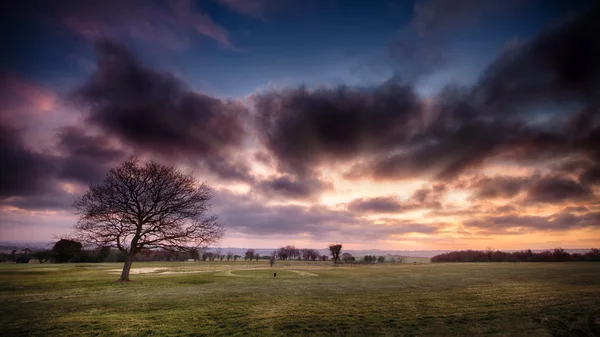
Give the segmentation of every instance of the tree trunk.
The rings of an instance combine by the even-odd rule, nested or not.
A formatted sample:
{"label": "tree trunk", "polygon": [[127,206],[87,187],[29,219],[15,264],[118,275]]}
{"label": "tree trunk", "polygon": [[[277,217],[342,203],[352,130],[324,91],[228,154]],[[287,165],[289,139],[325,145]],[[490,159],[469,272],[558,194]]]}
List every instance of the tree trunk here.
{"label": "tree trunk", "polygon": [[119,281],[130,281],[129,276],[130,271],[132,263],[133,263],[133,257],[128,255],[127,255],[123,268]]}

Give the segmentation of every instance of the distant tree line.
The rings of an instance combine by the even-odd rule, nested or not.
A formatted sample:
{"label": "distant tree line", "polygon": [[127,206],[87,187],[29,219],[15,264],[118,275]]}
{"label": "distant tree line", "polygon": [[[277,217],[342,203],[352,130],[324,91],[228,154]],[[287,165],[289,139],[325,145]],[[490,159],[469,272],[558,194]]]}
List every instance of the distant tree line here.
{"label": "distant tree line", "polygon": [[595,248],[586,253],[569,253],[560,247],[553,250],[547,250],[540,252],[534,252],[531,250],[526,250],[514,252],[509,252],[495,251],[491,249],[484,251],[474,250],[454,251],[437,255],[431,258],[431,262],[521,262],[556,262],[579,261],[600,261],[600,250]]}
{"label": "distant tree line", "polygon": [[366,255],[365,257],[364,255],[363,262],[366,263],[381,263],[385,262],[385,258],[384,256],[380,256],[378,257],[374,255]]}
{"label": "distant tree line", "polygon": [[[283,260],[326,261],[330,260],[330,255],[321,255],[317,249],[299,249],[291,244],[273,251],[270,256],[266,255],[262,256],[253,249],[248,249],[243,256],[231,253],[222,254],[220,249],[211,252],[197,249],[180,250],[152,249],[141,249],[139,253],[133,257],[133,261],[185,261],[189,260],[210,262],[215,261],[236,261],[242,258],[246,261],[268,260],[272,267],[276,259]],[[53,245],[52,249],[33,251],[27,248],[20,251],[13,250],[11,254],[0,254],[0,262],[7,262],[28,263],[32,259],[36,259],[40,263],[80,263],[109,262],[124,262],[128,257],[119,250],[108,246],[95,249],[84,249],[83,243],[70,239],[60,239]],[[335,263],[341,262],[346,263],[382,263],[386,261],[386,256],[365,255],[362,259],[357,259],[348,252],[342,253],[342,244],[331,244],[329,248],[331,256],[331,260]],[[403,258],[390,257],[388,261],[393,263],[398,262],[403,262]]]}
{"label": "distant tree line", "polygon": [[272,256],[280,260],[295,260],[316,261],[318,260],[323,261],[327,261],[330,257],[327,255],[320,255],[319,251],[315,249],[299,249],[292,245],[287,245],[289,246],[282,247],[272,252]]}
{"label": "distant tree line", "polygon": [[[60,239],[55,243],[51,249],[34,250],[27,248],[20,250],[14,250],[9,254],[4,253],[0,254],[0,262],[5,262],[28,263],[32,260],[36,260],[40,263],[85,263],[108,262],[124,262],[127,257],[125,254],[117,249],[109,247],[103,247],[95,249],[84,249],[82,243],[71,239]],[[195,249],[190,249],[186,251],[174,251],[162,249],[141,249],[139,254],[134,257],[134,261],[185,261],[191,259],[198,261],[212,261],[225,259],[226,255],[220,254],[220,251],[212,252],[202,252]],[[234,259],[241,258],[237,254]],[[254,258],[258,257],[257,253]]]}

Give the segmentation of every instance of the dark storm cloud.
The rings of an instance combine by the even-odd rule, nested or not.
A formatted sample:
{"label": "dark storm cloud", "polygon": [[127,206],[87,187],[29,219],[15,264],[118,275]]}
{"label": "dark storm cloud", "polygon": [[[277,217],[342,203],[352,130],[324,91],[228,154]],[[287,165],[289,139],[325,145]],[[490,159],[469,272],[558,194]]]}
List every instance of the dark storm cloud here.
{"label": "dark storm cloud", "polygon": [[528,191],[527,201],[531,202],[552,203],[558,203],[580,201],[585,201],[594,198],[594,194],[590,188],[581,184],[576,181],[566,177],[544,177],[534,183]]}
{"label": "dark storm cloud", "polygon": [[242,146],[246,131],[243,125],[243,121],[246,111],[241,104],[233,101],[223,101],[203,94],[190,91],[183,82],[169,74],[157,72],[142,65],[126,47],[114,41],[104,39],[97,42],[98,64],[97,70],[85,85],[75,91],[72,98],[91,106],[88,122],[117,137],[137,149],[151,153],[157,153],[165,157],[183,159],[192,157],[191,161],[200,160],[208,168],[225,179],[250,179],[249,169],[245,163],[235,158],[234,153]]}
{"label": "dark storm cloud", "polygon": [[548,216],[530,216],[512,215],[492,216],[479,219],[468,220],[463,223],[465,226],[479,228],[496,233],[501,233],[511,229],[521,228],[527,230],[566,230],[576,228],[599,227],[600,213],[592,212],[581,215],[574,215],[570,213],[559,213]]}
{"label": "dark storm cloud", "polygon": [[504,206],[500,206],[496,207],[494,211],[498,213],[508,213],[516,211],[517,208],[515,206],[511,205],[502,205]]}
{"label": "dark storm cloud", "polygon": [[8,92],[15,92],[15,85],[19,85],[20,80],[3,77],[0,80],[0,88],[5,89],[0,97],[0,204],[27,210],[36,210],[69,209],[75,196],[65,191],[61,183],[66,182],[74,182],[86,184],[98,181],[107,169],[106,165],[122,158],[122,152],[112,148],[105,138],[98,136],[89,136],[81,129],[70,127],[62,128],[56,136],[56,144],[42,144],[43,150],[29,147],[26,137],[31,130],[27,127],[17,127],[12,123],[31,124],[35,114],[21,114],[22,111],[40,111],[35,101],[36,87],[31,85],[26,87],[30,99],[17,102]]}
{"label": "dark storm cloud", "polygon": [[391,81],[371,90],[347,87],[323,88],[310,91],[304,88],[258,94],[256,102],[258,114],[258,126],[266,146],[277,159],[281,170],[292,172],[301,176],[309,173],[314,166],[322,162],[331,162],[350,159],[366,152],[378,151],[392,148],[396,142],[401,142],[406,136],[411,118],[419,109],[419,103],[411,88]]}
{"label": "dark storm cloud", "polygon": [[29,210],[69,209],[75,197],[61,189],[57,177],[58,172],[64,164],[61,158],[52,154],[41,153],[28,148],[23,141],[21,130],[4,123],[0,114],[0,205],[4,205]]}
{"label": "dark storm cloud", "polygon": [[496,199],[494,198],[507,199],[517,196],[529,183],[529,182],[536,177],[521,177],[499,176],[494,177],[487,177],[477,181],[474,185],[474,190],[473,198],[476,199]]}
{"label": "dark storm cloud", "polygon": [[107,138],[97,135],[93,136],[86,134],[83,129],[75,127],[65,127],[57,133],[58,142],[58,146],[65,155],[61,160],[61,167],[58,173],[58,177],[63,179],[74,180],[84,184],[96,183],[101,180],[110,167],[121,161],[126,156],[125,152],[115,147]]}
{"label": "dark storm cloud", "polygon": [[600,165],[596,165],[590,167],[582,173],[579,179],[582,184],[599,184],[600,182]]}
{"label": "dark storm cloud", "polygon": [[572,207],[568,207],[563,210],[564,213],[584,213],[589,211],[590,210],[586,207],[582,206],[570,206]]}
{"label": "dark storm cloud", "polygon": [[23,143],[21,131],[9,125],[4,125],[0,115],[0,197],[21,196],[29,196],[44,192],[53,187],[51,180],[56,171],[57,162],[51,155],[42,154],[31,150]]}
{"label": "dark storm cloud", "polygon": [[400,213],[420,209],[438,209],[442,207],[440,202],[436,201],[426,201],[424,198],[421,202],[418,199],[412,198],[406,201],[402,201],[393,196],[384,196],[386,197],[364,198],[353,199],[347,206],[350,211],[358,213]]}
{"label": "dark storm cloud", "polygon": [[[600,95],[600,40],[594,32],[600,31],[599,7],[590,12],[548,29],[533,39],[507,51],[488,67],[478,83],[471,88],[448,86],[430,101],[422,102],[416,99],[410,86],[404,85],[396,78],[385,84],[371,89],[343,88],[309,90],[301,89],[259,95],[257,108],[266,146],[278,161],[281,170],[300,174],[318,166],[361,158],[360,162],[346,171],[345,178],[369,177],[382,180],[409,179],[419,175],[442,180],[450,180],[471,169],[476,169],[489,158],[497,157],[522,163],[546,161],[576,154],[588,156],[593,161],[600,161],[600,119],[594,105]],[[573,114],[581,114],[583,121],[573,122]],[[548,112],[548,104],[553,104],[557,108]],[[572,106],[581,106],[583,110],[575,111]],[[545,114],[546,118],[538,119],[538,114]]]}
{"label": "dark storm cloud", "polygon": [[596,33],[600,28],[600,10],[597,6],[593,10],[560,26],[550,28],[519,48],[511,49],[490,65],[481,80],[476,92],[487,106],[498,114],[517,113],[522,112],[518,108],[528,104],[578,102],[588,103],[597,102],[600,86],[600,42]]}
{"label": "dark storm cloud", "polygon": [[333,184],[314,177],[302,178],[287,176],[280,176],[278,177],[273,177],[260,181],[256,182],[255,187],[265,195],[275,195],[281,197],[295,199],[309,199],[317,196],[323,192],[333,190]]}
{"label": "dark storm cloud", "polygon": [[55,210],[72,211],[72,205],[76,198],[76,196],[64,191],[57,186],[56,186],[51,190],[46,191],[33,195],[12,197],[8,199],[2,200],[2,204],[19,208],[19,209],[36,211],[45,210]]}
{"label": "dark storm cloud", "polygon": [[[514,122],[476,120],[462,121],[458,115],[456,119],[446,118],[435,122],[439,125],[430,125],[403,145],[407,150],[397,154],[380,155],[375,158],[354,166],[350,170],[347,175],[348,178],[367,176],[380,180],[396,180],[407,179],[417,176],[427,176],[442,180],[451,179],[468,169],[477,167],[487,158],[495,153],[499,153],[517,139],[524,138],[527,132],[522,123]],[[454,112],[461,115],[465,110]]]}

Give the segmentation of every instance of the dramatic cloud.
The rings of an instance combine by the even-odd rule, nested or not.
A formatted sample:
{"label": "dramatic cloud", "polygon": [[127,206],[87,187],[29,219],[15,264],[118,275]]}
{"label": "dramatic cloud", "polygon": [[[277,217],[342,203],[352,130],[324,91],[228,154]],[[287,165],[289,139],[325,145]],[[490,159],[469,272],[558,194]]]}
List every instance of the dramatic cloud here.
{"label": "dramatic cloud", "polygon": [[[600,139],[600,121],[594,104],[599,96],[600,62],[600,43],[592,32],[600,29],[597,9],[556,28],[551,29],[518,48],[512,49],[502,56],[487,69],[478,84],[471,88],[448,87],[436,96],[431,104],[422,104],[423,110],[419,116],[427,116],[429,122],[402,143],[397,144],[400,153],[389,153],[355,166],[349,173],[348,177],[369,175],[379,179],[403,179],[417,175],[429,174],[439,179],[451,179],[466,170],[480,165],[487,159],[494,157],[503,157],[509,160],[525,161],[534,159],[551,160],[576,153],[586,153],[595,161],[600,159],[597,146],[591,145]],[[548,123],[532,123],[537,111],[545,111],[548,104],[556,104]],[[579,112],[568,108],[574,105],[584,108],[577,118],[585,120],[575,123],[566,117]]]}
{"label": "dramatic cloud", "polygon": [[390,236],[400,236],[410,233],[434,233],[447,224],[437,223],[418,223],[408,220],[389,219],[376,222],[362,218],[360,214],[345,210],[336,210],[323,205],[316,204],[311,206],[291,205],[266,205],[263,201],[252,198],[248,195],[238,195],[224,190],[216,191],[213,201],[214,208],[221,216],[222,221],[228,224],[228,229],[233,232],[238,232],[249,236],[308,235],[311,239],[324,240],[345,239],[347,243],[359,237],[363,240],[380,240]]}
{"label": "dramatic cloud", "polygon": [[294,199],[309,199],[318,196],[323,192],[333,190],[333,183],[323,181],[317,178],[296,178],[288,176],[281,176],[279,177],[272,177],[256,183],[257,189],[266,195],[270,195],[274,194],[282,197]]}
{"label": "dramatic cloud", "polygon": [[476,168],[490,158],[502,157],[508,160],[550,160],[576,153],[594,154],[594,160],[600,159],[596,149],[592,144],[600,135],[600,128],[597,111],[590,108],[585,110],[587,130],[576,133],[558,117],[552,124],[533,124],[529,121],[535,114],[522,114],[523,109],[538,111],[547,103],[558,103],[557,113],[568,114],[567,105],[579,104],[587,107],[598,94],[598,84],[600,59],[598,39],[591,32],[600,29],[597,11],[574,19],[559,27],[551,29],[518,48],[512,49],[492,64],[485,72],[479,83],[471,88],[449,86],[429,101],[420,101],[413,93],[412,88],[394,79],[372,89],[339,87],[310,90],[303,88],[258,94],[256,107],[259,117],[259,126],[265,144],[279,162],[280,170],[302,175],[321,165],[364,158],[346,173],[346,178],[370,177],[385,180],[405,179],[417,176],[428,176],[443,180],[452,179],[466,170]]}
{"label": "dramatic cloud", "polygon": [[[372,29],[393,37],[388,49],[376,51],[373,46],[386,44],[380,38],[365,42],[371,34],[371,11],[348,10],[356,15],[347,22],[367,25],[349,45],[340,40],[323,47],[346,24],[345,17],[334,18],[326,25],[301,29],[307,22],[301,12],[285,20],[274,17],[276,8],[308,7],[323,10],[308,18],[329,16],[343,4],[336,2],[328,4],[266,0],[158,1],[135,0],[95,2],[60,0],[53,3],[27,0],[8,4],[9,14],[32,24],[9,24],[17,30],[32,29],[37,34],[22,47],[18,38],[11,42],[15,52],[6,59],[10,73],[0,72],[0,217],[9,218],[10,230],[19,227],[19,215],[34,219],[42,214],[66,214],[73,199],[130,154],[191,170],[215,189],[214,209],[237,242],[274,242],[279,239],[300,242],[333,242],[416,246],[447,240],[506,238],[507,242],[554,242],[565,236],[574,243],[574,236],[597,236],[600,217],[600,66],[600,7],[557,20],[559,8],[545,7],[535,16],[554,23],[532,37],[530,29],[502,29],[495,20],[530,13],[531,1],[466,1],[417,0],[412,13],[405,7],[398,29],[384,23]],[[385,70],[375,76],[378,82],[360,81],[361,85],[299,85],[299,81],[343,83],[347,73],[338,57],[347,48],[351,55],[376,55]],[[446,65],[461,64],[463,56],[476,62],[464,66],[468,79],[445,80]],[[60,65],[80,58],[91,59],[89,41],[94,41],[97,59],[82,72],[76,64]],[[253,91],[258,81],[282,81],[279,76],[290,76],[289,86]],[[209,80],[217,92],[239,98],[226,99],[193,90],[196,86]],[[481,45],[502,51],[486,68],[479,61],[491,56],[475,49]],[[316,49],[291,60],[283,52]],[[33,55],[52,44],[42,61],[32,61]],[[243,36],[247,52],[239,53],[234,41]],[[472,42],[473,49],[457,51],[457,41]],[[519,36],[514,41],[499,41],[506,36]],[[274,30],[290,29],[290,37]],[[317,76],[310,69],[328,69]],[[472,75],[479,70],[481,76],[473,82]],[[177,48],[181,53],[160,53]]]}
{"label": "dramatic cloud", "polygon": [[250,179],[249,167],[234,155],[242,146],[246,132],[243,123],[246,112],[242,104],[234,101],[225,101],[188,90],[182,81],[169,74],[157,72],[142,65],[125,46],[110,40],[100,40],[95,44],[99,58],[97,70],[86,84],[74,92],[73,97],[91,108],[88,122],[142,151],[159,154],[165,157],[182,159],[190,156],[192,164],[197,160],[203,163],[206,167],[224,178],[245,180]]}
{"label": "dramatic cloud", "polygon": [[264,200],[254,199],[247,195],[238,195],[225,190],[216,191],[212,203],[216,212],[221,215],[221,220],[228,225],[229,231],[236,231],[250,235],[274,235],[283,234],[288,235],[309,234],[316,236],[352,225],[365,224],[367,222],[355,217],[352,213],[345,211],[332,210],[323,206],[277,205],[267,205]]}
{"label": "dramatic cloud", "polygon": [[117,148],[106,138],[98,135],[94,136],[88,135],[81,129],[74,127],[65,127],[58,133],[59,141],[58,146],[66,155],[62,158],[60,170],[57,177],[69,180],[74,180],[84,184],[97,183],[102,179],[109,168],[117,164],[124,159],[126,155],[124,151]]}
{"label": "dramatic cloud", "polygon": [[437,201],[426,202],[422,195],[424,190],[420,190],[416,192],[417,196],[407,201],[402,201],[394,196],[390,196],[370,198],[359,198],[352,201],[346,206],[350,211],[360,213],[375,213],[379,214],[386,213],[400,213],[420,209],[437,209],[441,208],[441,203]]}
{"label": "dramatic cloud", "polygon": [[527,186],[531,178],[532,177],[520,177],[499,176],[495,177],[487,177],[482,179],[475,183],[475,188],[474,199],[490,199],[497,198],[506,199],[514,197],[520,193],[523,188]]}
{"label": "dramatic cloud", "polygon": [[574,228],[597,227],[600,219],[600,213],[594,212],[577,216],[569,213],[559,213],[549,216],[504,215],[487,217],[480,220],[469,220],[464,222],[464,226],[478,228],[492,232],[502,232],[518,234],[528,231],[537,230],[555,230],[562,231]]}
{"label": "dramatic cloud", "polygon": [[3,122],[0,117],[0,205],[9,206],[25,209],[64,209],[70,207],[74,199],[73,195],[65,191],[61,186],[57,176],[60,169],[65,164],[61,157],[50,154],[41,153],[27,147],[23,142],[21,131]]}
{"label": "dramatic cloud", "polygon": [[594,197],[593,193],[590,188],[580,184],[572,179],[561,177],[544,177],[535,183],[528,192],[528,201],[532,202],[551,203],[560,203],[572,201],[577,201],[588,200]]}
{"label": "dramatic cloud", "polygon": [[583,184],[596,184],[600,183],[600,165],[590,166],[587,170],[585,170],[579,178],[580,182]]}
{"label": "dramatic cloud", "polygon": [[387,197],[381,197],[366,199],[360,198],[354,200],[348,204],[348,209],[355,212],[363,212],[386,213],[397,213],[408,210],[413,208],[409,206],[403,206],[400,201],[396,198],[392,196]]}
{"label": "dramatic cloud", "polygon": [[396,142],[400,142],[406,137],[410,127],[409,123],[413,115],[418,112],[419,102],[410,88],[391,81],[372,90],[344,87],[309,90],[304,88],[259,94],[256,98],[256,107],[258,114],[258,126],[265,145],[277,159],[280,170],[304,176],[310,173],[314,167],[322,163],[347,160],[369,152],[378,152],[391,149]]}
{"label": "dramatic cloud", "polygon": [[3,158],[0,162],[0,197],[21,196],[33,195],[45,192],[53,186],[51,180],[56,170],[56,162],[52,156],[46,155],[33,151],[25,146],[21,138],[21,134],[19,130],[9,125],[0,124],[0,158]]}

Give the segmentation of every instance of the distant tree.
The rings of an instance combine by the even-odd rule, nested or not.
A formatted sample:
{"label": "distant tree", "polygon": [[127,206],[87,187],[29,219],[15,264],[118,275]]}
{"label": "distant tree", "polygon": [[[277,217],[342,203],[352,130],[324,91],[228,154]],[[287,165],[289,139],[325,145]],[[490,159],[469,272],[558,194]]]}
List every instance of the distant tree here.
{"label": "distant tree", "polygon": [[275,263],[276,259],[275,255],[272,255],[269,259],[270,265],[272,268]]}
{"label": "distant tree", "polygon": [[334,264],[337,264],[340,258],[340,254],[342,249],[342,244],[330,244],[329,247],[329,249],[331,253]]}
{"label": "distant tree", "polygon": [[344,262],[351,262],[355,261],[355,259],[350,253],[346,252],[341,255],[341,260]]}
{"label": "distant tree", "polygon": [[216,256],[216,254],[212,252],[208,252],[207,255],[208,260],[212,262],[213,261],[215,260]]}
{"label": "distant tree", "polygon": [[38,259],[39,263],[44,263],[48,261],[54,257],[54,254],[52,250],[41,250],[33,253],[33,257],[37,259]]}
{"label": "distant tree", "polygon": [[316,260],[319,256],[319,252],[313,249],[302,249],[300,252],[300,254],[303,260]]}
{"label": "distant tree", "polygon": [[600,253],[597,249],[593,249],[585,254],[577,253],[570,254],[560,247],[553,250],[546,250],[538,252],[527,250],[512,252],[495,251],[490,255],[489,250],[483,251],[470,250],[460,251],[454,251],[437,255],[431,258],[431,262],[508,262],[554,262],[577,261],[600,261]]}
{"label": "distant tree", "polygon": [[219,257],[221,262],[222,260],[223,262],[223,260],[225,256],[226,255],[221,254]]}
{"label": "distant tree", "polygon": [[195,261],[199,261],[200,259],[200,255],[198,249],[194,248],[190,249],[190,254],[191,258]]}
{"label": "distant tree", "polygon": [[377,262],[379,263],[383,263],[385,262],[385,258],[384,256],[380,256],[377,258]]}
{"label": "distant tree", "polygon": [[328,255],[321,255],[319,259],[322,261],[327,261],[329,257]]}
{"label": "distant tree", "polygon": [[74,240],[68,239],[61,239],[55,243],[52,250],[55,255],[55,261],[58,263],[64,263],[73,261],[76,258],[77,254],[81,252],[83,245],[79,242]]}
{"label": "distant tree", "polygon": [[569,256],[570,254],[566,252],[562,248],[558,247],[559,248],[555,248],[553,252],[555,262],[563,262],[569,260]]}
{"label": "distant tree", "polygon": [[245,254],[244,259],[245,260],[250,260],[250,261],[254,259],[254,255],[255,253],[254,249],[248,249]]}
{"label": "distant tree", "polygon": [[110,255],[111,251],[111,247],[105,246],[103,247],[102,247],[98,250],[97,257],[99,262],[106,262],[108,259]]}
{"label": "distant tree", "polygon": [[233,258],[234,258],[234,262],[238,260],[237,259],[241,257],[240,255],[234,255]]}
{"label": "distant tree", "polygon": [[255,254],[254,257],[256,261],[258,261],[260,257],[260,255],[259,254]]}
{"label": "distant tree", "polygon": [[229,251],[226,257],[226,260],[229,261],[233,258],[233,254],[230,252]]}
{"label": "distant tree", "polygon": [[592,248],[588,253],[584,254],[583,258],[588,261],[600,261],[600,249],[594,248]]}
{"label": "distant tree", "polygon": [[280,260],[285,260],[289,257],[288,253],[289,253],[287,249],[284,247],[280,248],[279,248],[277,252],[277,255]]}
{"label": "distant tree", "polygon": [[160,248],[175,251],[187,250],[192,246],[196,248],[205,246],[219,241],[224,233],[223,226],[214,215],[207,215],[211,195],[209,186],[199,183],[192,174],[186,174],[172,166],[167,166],[152,162],[141,165],[138,159],[132,157],[121,165],[110,170],[103,181],[96,185],[91,185],[88,191],[73,203],[79,214],[78,222],[74,227],[76,235],[81,241],[100,246],[114,246],[126,256],[120,279],[128,282],[130,269],[135,257],[144,248]]}

